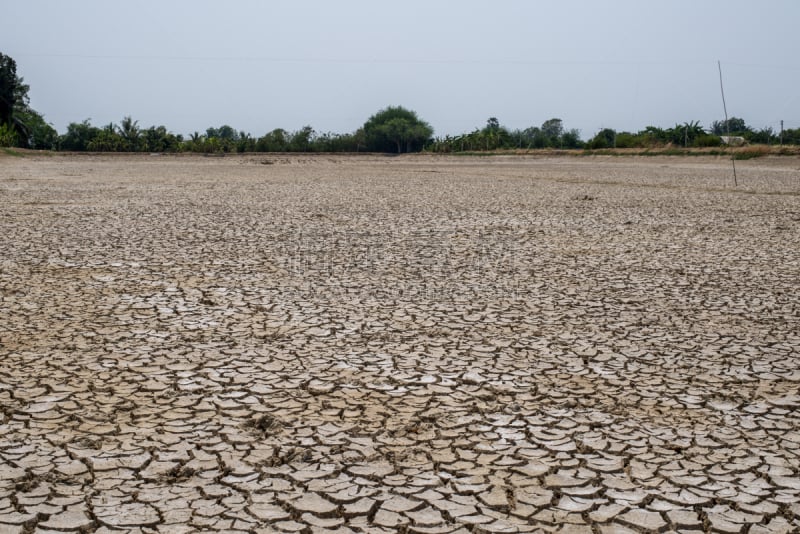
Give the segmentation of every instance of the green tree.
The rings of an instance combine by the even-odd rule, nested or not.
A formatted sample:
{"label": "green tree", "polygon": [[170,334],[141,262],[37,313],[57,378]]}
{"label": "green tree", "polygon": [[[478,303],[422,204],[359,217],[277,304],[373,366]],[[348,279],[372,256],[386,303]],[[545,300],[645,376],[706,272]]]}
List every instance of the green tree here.
{"label": "green tree", "polygon": [[311,150],[315,152],[356,152],[360,149],[359,142],[359,132],[348,134],[339,134],[331,132],[323,133],[315,136],[312,142]]}
{"label": "green tree", "polygon": [[203,152],[230,152],[235,150],[239,139],[239,133],[232,127],[228,125],[224,125],[217,128],[211,127],[206,129],[206,139],[203,146]]}
{"label": "green tree", "polygon": [[70,123],[67,127],[66,133],[59,137],[59,146],[61,149],[75,151],[83,151],[90,150],[89,145],[101,132],[100,128],[95,127],[90,124],[90,119],[87,119],[80,123]]}
{"label": "green tree", "polygon": [[543,148],[547,146],[547,136],[542,132],[541,128],[535,126],[527,128],[522,132],[524,137],[527,142],[527,148]]}
{"label": "green tree", "polygon": [[546,145],[550,147],[561,147],[562,136],[564,131],[561,119],[554,118],[543,122],[540,129],[545,139]]}
{"label": "green tree", "polygon": [[125,150],[125,141],[119,134],[112,123],[97,132],[87,144],[86,149],[93,152],[119,152]]}
{"label": "green tree", "polygon": [[18,137],[16,131],[12,128],[10,124],[6,123],[7,124],[0,124],[0,147],[12,147],[17,145],[18,141]]}
{"label": "green tree", "polygon": [[140,137],[140,144],[141,150],[149,152],[176,152],[180,149],[183,139],[181,135],[175,135],[170,132],[163,126],[152,126],[142,131]]}
{"label": "green tree", "polygon": [[635,134],[625,131],[617,132],[616,139],[616,148],[634,148],[640,146],[640,138]]}
{"label": "green tree", "polygon": [[562,133],[561,138],[563,148],[574,149],[581,148],[584,144],[580,137],[580,130],[573,128]]}
{"label": "green tree", "polygon": [[677,124],[672,128],[665,131],[667,142],[686,147],[694,145],[695,139],[705,134],[705,132],[698,121],[693,121],[691,122],[687,122],[681,125]]}
{"label": "green tree", "polygon": [[189,138],[182,143],[179,149],[183,151],[196,152],[203,152],[203,144],[205,140],[205,136],[196,131],[189,135]]}
{"label": "green tree", "polygon": [[288,146],[288,150],[292,152],[306,152],[311,151],[315,135],[315,132],[311,126],[305,126],[292,134],[289,140]]}
{"label": "green tree", "polygon": [[650,125],[636,134],[638,141],[642,147],[655,147],[667,143],[667,132],[662,128]]}
{"label": "green tree", "polygon": [[11,124],[16,99],[18,80],[16,72],[16,62],[10,57],[0,53],[0,125]]}
{"label": "green tree", "polygon": [[616,144],[616,136],[617,134],[615,130],[608,128],[603,128],[588,144],[589,149],[596,149],[613,148]]}
{"label": "green tree", "polygon": [[0,146],[16,146],[20,143],[20,139],[25,137],[25,134],[19,126],[18,122],[14,120],[15,110],[18,106],[18,101],[21,90],[24,95],[24,91],[19,86],[21,81],[17,76],[15,59],[0,53]]}
{"label": "green tree", "polygon": [[21,77],[17,76],[16,62],[10,57],[0,53],[0,127],[5,127],[4,143],[27,148],[49,149],[55,147],[57,136],[55,129],[45,121],[43,115],[30,108],[28,95],[30,88]]}
{"label": "green tree", "polygon": [[432,127],[420,119],[415,112],[399,106],[394,107],[390,106],[379,111],[368,119],[364,125],[363,129],[368,149],[377,152],[395,152],[399,153],[417,151],[421,150],[431,137],[433,133]]}
{"label": "green tree", "polygon": [[511,135],[505,127],[502,127],[498,119],[494,117],[490,117],[487,122],[486,126],[474,135],[479,138],[476,141],[480,148],[487,150],[495,150],[499,148],[507,148],[512,144]]}
{"label": "green tree", "polygon": [[285,129],[277,128],[261,137],[256,142],[255,150],[261,152],[283,152],[287,150],[288,144],[287,136],[288,134]]}
{"label": "green tree", "polygon": [[800,144],[800,128],[796,128],[794,129],[785,129],[783,132],[782,140],[784,144],[788,144],[795,145]]}
{"label": "green tree", "polygon": [[206,130],[206,138],[216,138],[225,141],[236,142],[239,138],[239,133],[232,127],[228,125],[224,125],[216,128],[211,127]]}
{"label": "green tree", "polygon": [[255,150],[256,140],[248,133],[240,130],[236,144],[236,152],[241,153],[251,152]]}
{"label": "green tree", "polygon": [[711,133],[718,135],[743,135],[747,133],[752,132],[752,128],[747,125],[744,119],[735,117],[731,117],[727,121],[723,120],[713,122],[711,128]]}
{"label": "green tree", "polygon": [[140,144],[141,132],[137,121],[133,120],[130,116],[125,116],[120,123],[119,133],[124,142],[124,150],[132,152],[140,150]]}

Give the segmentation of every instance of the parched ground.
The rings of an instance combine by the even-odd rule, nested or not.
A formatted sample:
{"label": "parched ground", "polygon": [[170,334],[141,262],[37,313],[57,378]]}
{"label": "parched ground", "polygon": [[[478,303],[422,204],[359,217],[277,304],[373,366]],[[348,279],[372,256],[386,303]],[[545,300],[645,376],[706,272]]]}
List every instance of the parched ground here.
{"label": "parched ground", "polygon": [[799,532],[800,513],[800,158],[767,158],[737,162],[739,187],[732,185],[730,161],[710,158],[473,158],[316,156],[162,157],[27,156],[0,156],[0,532],[397,532],[428,534],[480,532]]}

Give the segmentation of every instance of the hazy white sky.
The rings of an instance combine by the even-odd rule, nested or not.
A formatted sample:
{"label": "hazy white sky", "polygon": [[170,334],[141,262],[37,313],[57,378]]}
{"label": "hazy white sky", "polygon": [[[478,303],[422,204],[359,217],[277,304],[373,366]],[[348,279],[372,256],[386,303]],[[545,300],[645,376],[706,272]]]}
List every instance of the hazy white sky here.
{"label": "hazy white sky", "polygon": [[19,73],[30,86],[31,104],[62,133],[68,123],[89,119],[98,127],[130,115],[143,126],[164,125],[173,132],[186,134],[226,124],[258,136],[278,127],[294,130],[308,124],[320,132],[352,132],[379,108],[397,104],[413,109],[433,126],[437,135],[464,133],[482,126],[492,115],[509,128],[526,128],[557,116],[588,139],[602,127],[636,131],[648,125],[667,127],[695,119],[705,126],[723,117],[716,60],[721,60],[729,115],[741,117],[754,127],[800,128],[800,56],[796,37],[800,14],[799,0],[615,0],[496,0],[378,2],[374,0],[228,1],[185,0],[121,2],[105,0],[1,0],[3,17],[0,51],[16,59]]}

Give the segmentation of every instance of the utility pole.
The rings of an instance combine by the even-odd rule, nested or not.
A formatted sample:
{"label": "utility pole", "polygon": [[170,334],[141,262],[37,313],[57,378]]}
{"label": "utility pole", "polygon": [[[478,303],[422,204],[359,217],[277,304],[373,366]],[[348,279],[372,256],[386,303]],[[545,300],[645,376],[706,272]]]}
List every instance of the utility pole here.
{"label": "utility pole", "polygon": [[784,120],[781,120],[780,123],[781,127],[780,134],[780,144],[782,147],[783,143],[784,123]]}
{"label": "utility pole", "polygon": [[[730,136],[730,126],[728,118],[727,110],[724,93],[722,73],[721,66],[721,61],[718,60],[718,65],[720,84],[721,94],[725,117],[727,135]],[[735,158],[733,153],[731,159],[733,169],[734,185],[738,186],[735,164]]]}

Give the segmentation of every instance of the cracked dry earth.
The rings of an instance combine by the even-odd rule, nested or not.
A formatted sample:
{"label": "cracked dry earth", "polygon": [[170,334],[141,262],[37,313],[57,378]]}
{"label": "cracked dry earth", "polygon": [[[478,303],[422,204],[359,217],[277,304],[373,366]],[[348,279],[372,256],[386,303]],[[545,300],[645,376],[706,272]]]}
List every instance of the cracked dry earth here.
{"label": "cracked dry earth", "polygon": [[800,521],[800,160],[793,158],[739,161],[739,188],[732,187],[729,161],[716,159],[336,157],[158,157],[38,156],[0,160],[0,533],[104,532],[404,532],[424,534],[504,532],[799,532]]}

